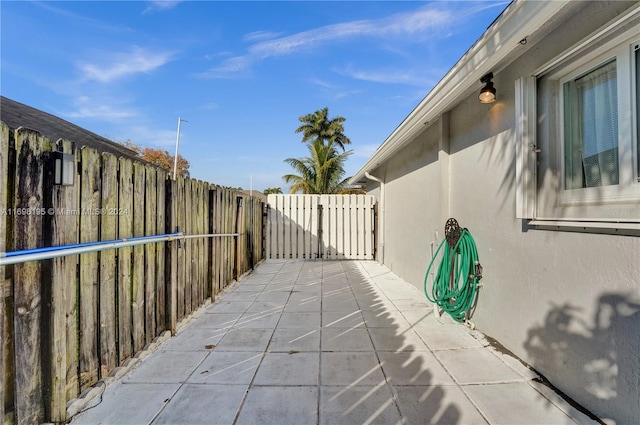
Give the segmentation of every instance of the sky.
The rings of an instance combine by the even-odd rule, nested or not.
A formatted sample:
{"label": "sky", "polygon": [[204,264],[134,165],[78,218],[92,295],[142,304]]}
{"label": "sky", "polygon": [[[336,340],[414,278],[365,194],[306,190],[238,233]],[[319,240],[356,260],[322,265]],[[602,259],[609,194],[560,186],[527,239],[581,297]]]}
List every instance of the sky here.
{"label": "sky", "polygon": [[133,143],[174,152],[180,119],[179,153],[189,161],[191,177],[215,184],[257,190],[279,187],[287,194],[289,189],[281,177],[293,171],[284,158],[309,156],[298,132],[299,117],[327,107],[330,118],[345,117],[344,132],[350,139],[353,152],[346,164],[347,176],[353,175],[473,44],[509,4],[505,1],[284,1],[0,1],[0,6],[0,93],[6,97],[57,116],[114,141]]}

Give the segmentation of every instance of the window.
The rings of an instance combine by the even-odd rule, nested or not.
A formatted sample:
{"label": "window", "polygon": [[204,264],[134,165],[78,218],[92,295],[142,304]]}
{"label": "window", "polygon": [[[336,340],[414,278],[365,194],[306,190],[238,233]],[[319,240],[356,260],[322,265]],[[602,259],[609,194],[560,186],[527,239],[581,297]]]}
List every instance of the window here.
{"label": "window", "polygon": [[561,180],[558,186],[560,205],[572,205],[614,202],[629,200],[640,200],[638,137],[638,108],[640,100],[638,93],[638,78],[639,42],[631,43],[628,38],[621,43],[617,41],[604,45],[609,47],[575,61],[554,73],[557,77],[557,134],[559,158],[558,163]]}
{"label": "window", "polygon": [[619,183],[618,138],[618,107],[616,61],[614,60],[565,83],[563,88],[564,100],[564,153],[565,189],[571,189],[600,186],[615,185]]}
{"label": "window", "polygon": [[640,235],[640,7],[608,23],[541,66],[529,75],[525,75],[515,81],[515,121],[516,157],[515,163],[516,217],[528,220],[530,225],[548,229],[567,229]]}

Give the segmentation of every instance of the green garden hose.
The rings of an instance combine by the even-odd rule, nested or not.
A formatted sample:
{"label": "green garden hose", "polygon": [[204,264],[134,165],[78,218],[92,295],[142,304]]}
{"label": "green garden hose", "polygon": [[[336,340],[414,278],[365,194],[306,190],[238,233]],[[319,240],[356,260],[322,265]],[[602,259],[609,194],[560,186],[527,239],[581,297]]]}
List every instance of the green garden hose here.
{"label": "green garden hose", "polygon": [[[478,282],[481,278],[482,269],[479,262],[477,249],[473,237],[466,228],[460,230],[459,238],[453,247],[447,243],[447,237],[440,244],[428,267],[424,280],[424,292],[427,299],[449,314],[456,322],[465,322],[467,313],[473,306],[477,292]],[[428,276],[440,250],[446,245],[430,292],[427,288]]]}

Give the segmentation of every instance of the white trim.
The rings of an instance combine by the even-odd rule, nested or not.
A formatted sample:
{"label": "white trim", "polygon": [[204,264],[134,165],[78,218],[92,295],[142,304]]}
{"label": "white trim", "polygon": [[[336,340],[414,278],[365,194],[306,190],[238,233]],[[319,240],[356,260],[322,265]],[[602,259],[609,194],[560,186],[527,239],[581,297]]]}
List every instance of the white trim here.
{"label": "white trim", "polygon": [[587,48],[599,39],[604,36],[617,27],[634,18],[640,15],[640,2],[636,7],[621,17],[617,17],[600,30],[582,40],[572,48],[568,50],[561,55],[544,64],[533,73],[534,76],[539,76],[546,73],[571,56]]}
{"label": "white trim", "polygon": [[516,127],[515,131],[516,147],[516,218],[525,219],[531,219],[535,217],[536,211],[537,187],[537,154],[538,150],[536,142],[536,77],[521,77],[515,81],[515,103]]}
{"label": "white trim", "polygon": [[634,231],[640,231],[640,222],[626,222],[604,221],[571,220],[553,219],[536,219],[529,222],[529,225],[539,227],[546,227],[569,228],[582,229],[586,230],[593,229],[599,229],[609,231],[613,230]]}

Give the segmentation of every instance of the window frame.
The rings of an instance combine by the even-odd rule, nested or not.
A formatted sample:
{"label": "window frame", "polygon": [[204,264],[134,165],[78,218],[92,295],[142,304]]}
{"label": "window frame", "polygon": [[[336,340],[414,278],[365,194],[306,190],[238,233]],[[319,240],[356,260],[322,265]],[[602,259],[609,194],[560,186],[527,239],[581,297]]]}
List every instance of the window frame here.
{"label": "window frame", "polygon": [[[628,31],[586,54],[580,59],[546,76],[556,81],[557,104],[556,109],[556,129],[558,174],[559,180],[557,189],[558,206],[566,206],[588,204],[602,204],[640,200],[640,185],[637,179],[638,170],[637,157],[638,143],[635,129],[637,118],[637,102],[635,98],[635,67],[632,60],[634,45],[639,43],[638,36],[632,31]],[[619,172],[617,185],[566,189],[565,149],[564,84],[613,60],[616,60],[618,108],[618,162]]]}
{"label": "window frame", "polygon": [[[601,27],[583,39],[568,47],[532,72],[515,80],[516,196],[516,218],[526,220],[530,229],[571,231],[640,236],[640,74],[640,66],[634,57],[635,45],[640,46],[640,7],[635,7]],[[627,140],[621,140],[620,125],[618,137],[619,185],[565,190],[564,137],[564,108],[559,99],[563,92],[563,83],[606,62],[608,58],[616,58],[617,67],[624,66],[629,70],[624,84],[619,83],[621,77],[618,73],[618,120],[625,119],[620,110],[624,104],[629,112],[626,116]],[[621,66],[618,56],[622,53],[628,59]]]}

